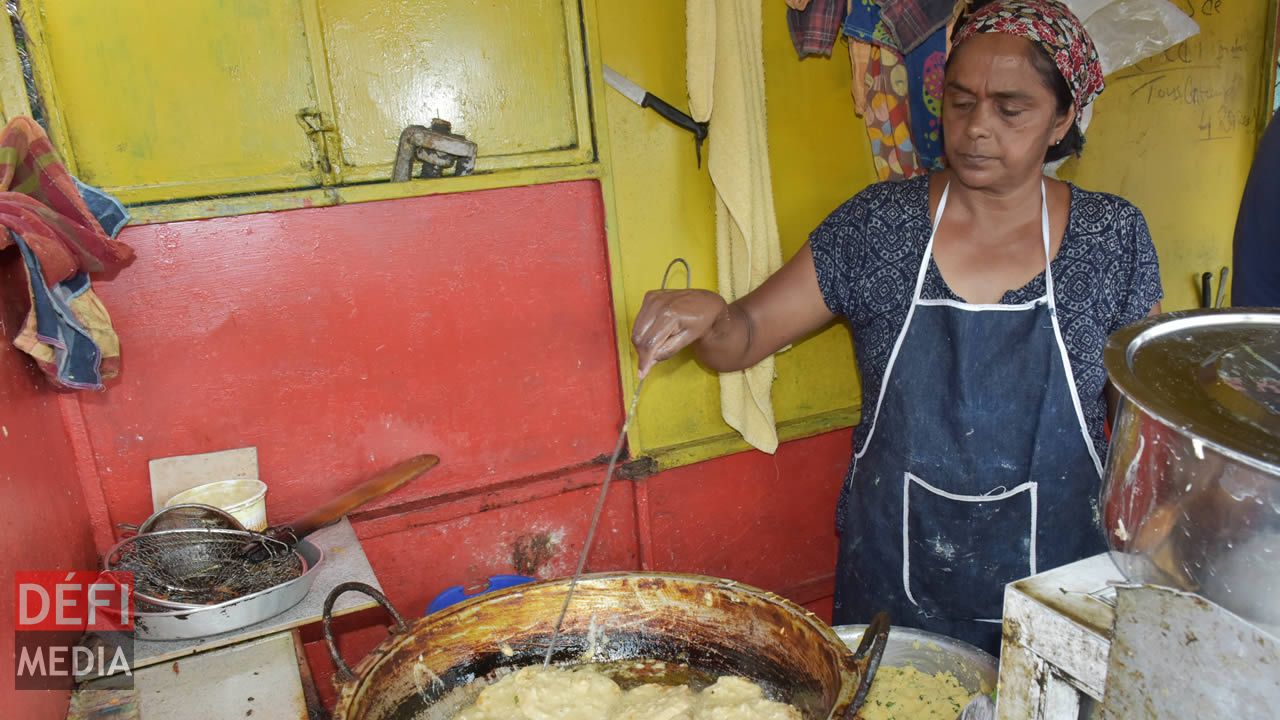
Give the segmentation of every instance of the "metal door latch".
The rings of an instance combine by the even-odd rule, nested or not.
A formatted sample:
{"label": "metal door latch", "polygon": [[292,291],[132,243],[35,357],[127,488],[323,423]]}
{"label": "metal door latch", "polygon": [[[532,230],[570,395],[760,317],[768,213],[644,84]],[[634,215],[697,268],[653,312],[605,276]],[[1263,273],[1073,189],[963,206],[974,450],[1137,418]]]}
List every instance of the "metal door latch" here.
{"label": "metal door latch", "polygon": [[474,171],[477,154],[477,145],[460,134],[453,133],[449,122],[436,117],[429,128],[418,125],[411,125],[405,128],[400,137],[395,158],[392,175],[392,182],[408,181],[412,176],[415,159],[423,164],[418,178],[438,178],[444,176],[444,171],[453,166],[453,176],[469,175]]}
{"label": "metal door latch", "polygon": [[332,170],[329,154],[329,134],[336,130],[331,123],[326,123],[324,116],[321,111],[313,107],[309,107],[298,110],[296,117],[311,143],[316,166],[325,175],[329,175]]}

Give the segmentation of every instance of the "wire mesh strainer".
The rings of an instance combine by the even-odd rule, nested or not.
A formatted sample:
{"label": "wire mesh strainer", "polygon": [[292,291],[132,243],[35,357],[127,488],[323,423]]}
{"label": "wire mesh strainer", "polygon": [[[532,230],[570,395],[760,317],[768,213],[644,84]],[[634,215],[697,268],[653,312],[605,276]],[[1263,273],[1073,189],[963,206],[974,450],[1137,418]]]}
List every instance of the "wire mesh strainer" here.
{"label": "wire mesh strainer", "polygon": [[136,598],[149,604],[173,608],[189,608],[216,604],[271,588],[299,577],[306,569],[304,560],[290,545],[258,533],[241,530],[208,528],[204,529],[187,528],[149,532],[128,538],[118,544],[108,553],[105,564],[107,569],[133,572]]}
{"label": "wire mesh strainer", "polygon": [[239,530],[245,529],[235,517],[221,508],[204,504],[186,503],[162,508],[151,515],[140,525],[120,523],[116,526],[128,536],[155,531],[184,528],[221,528]]}
{"label": "wire mesh strainer", "polygon": [[174,529],[191,528],[217,528],[239,530],[245,529],[236,518],[223,509],[206,504],[186,503],[166,507],[154,513],[137,529],[138,534]]}

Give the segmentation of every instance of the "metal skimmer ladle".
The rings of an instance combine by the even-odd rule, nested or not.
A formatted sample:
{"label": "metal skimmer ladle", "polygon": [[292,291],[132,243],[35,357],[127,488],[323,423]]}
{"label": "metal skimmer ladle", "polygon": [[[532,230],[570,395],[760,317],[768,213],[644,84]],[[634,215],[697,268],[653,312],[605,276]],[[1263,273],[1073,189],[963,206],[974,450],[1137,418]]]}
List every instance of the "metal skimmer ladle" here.
{"label": "metal skimmer ladle", "polygon": [[[580,553],[576,569],[569,585],[567,593],[544,658],[544,667],[549,665],[578,581],[583,572],[603,510],[609,486],[624,445],[629,427],[635,416],[645,377],[640,377],[636,385],[633,397],[613,451],[592,517],[584,545]],[[664,272],[661,288],[666,290],[671,269],[677,265],[683,266],[686,274],[686,289],[691,289],[691,273],[688,263],[682,258],[675,258],[669,264]]]}

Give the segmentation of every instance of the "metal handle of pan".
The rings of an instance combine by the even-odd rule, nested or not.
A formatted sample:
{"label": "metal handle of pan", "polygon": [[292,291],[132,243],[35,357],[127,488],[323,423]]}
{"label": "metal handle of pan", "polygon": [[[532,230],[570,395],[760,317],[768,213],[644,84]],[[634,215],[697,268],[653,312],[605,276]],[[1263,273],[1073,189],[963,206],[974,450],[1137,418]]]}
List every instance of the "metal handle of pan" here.
{"label": "metal handle of pan", "polygon": [[691,270],[687,261],[681,257],[675,257],[668,265],[664,272],[661,287],[664,290],[668,289],[669,277],[672,270],[678,265],[683,267],[686,277],[685,289],[691,289]]}
{"label": "metal handle of pan", "polygon": [[325,600],[322,613],[323,633],[330,657],[336,669],[336,674],[340,682],[351,682],[357,677],[350,667],[342,658],[336,644],[331,627],[333,606],[340,595],[352,591],[359,592],[373,599],[389,613],[395,622],[389,630],[396,634],[408,631],[408,625],[383,593],[368,584],[352,581],[339,584],[332,589]]}
{"label": "metal handle of pan", "polygon": [[852,702],[845,714],[845,720],[853,720],[866,698],[886,648],[890,629],[890,618],[886,612],[880,612],[870,621],[852,658],[853,670],[859,673],[859,684]]}

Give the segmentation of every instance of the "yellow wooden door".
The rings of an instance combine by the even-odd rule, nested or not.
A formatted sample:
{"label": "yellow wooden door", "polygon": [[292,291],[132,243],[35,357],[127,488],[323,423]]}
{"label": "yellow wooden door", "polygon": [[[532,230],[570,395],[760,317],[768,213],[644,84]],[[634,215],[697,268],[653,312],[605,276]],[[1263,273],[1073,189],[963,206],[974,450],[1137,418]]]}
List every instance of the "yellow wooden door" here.
{"label": "yellow wooden door", "polygon": [[429,125],[434,116],[453,122],[453,130],[478,143],[478,171],[587,162],[593,158],[579,7],[576,0],[524,0],[517,2],[473,0],[316,0],[341,151],[343,182],[388,180],[400,132],[409,124]]}
{"label": "yellow wooden door", "polygon": [[132,203],[313,186],[320,181],[311,143],[295,116],[302,109],[316,104],[302,7],[299,0],[182,0],[174,3],[149,0],[32,0],[21,5],[38,84],[48,110],[53,139],[78,176]]}

